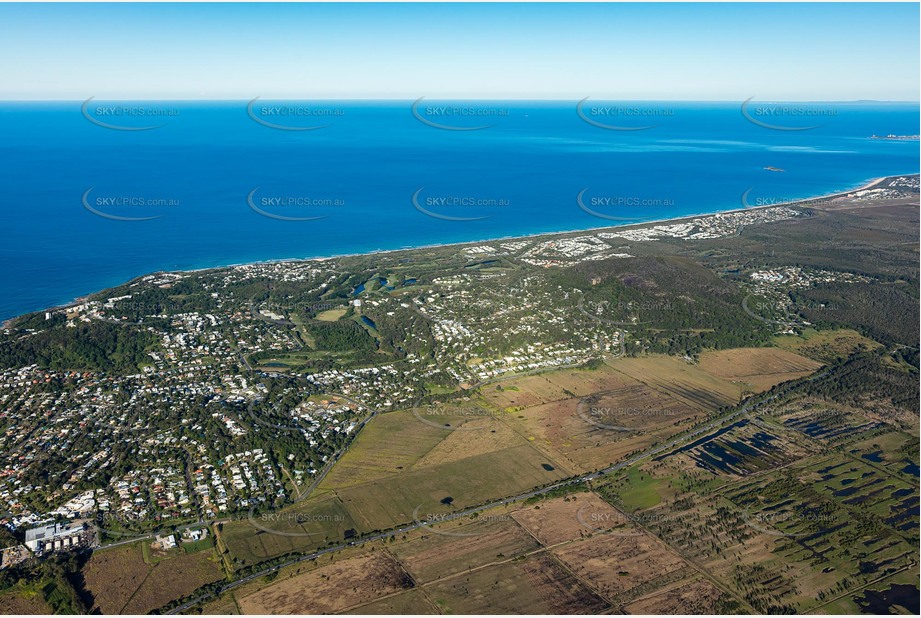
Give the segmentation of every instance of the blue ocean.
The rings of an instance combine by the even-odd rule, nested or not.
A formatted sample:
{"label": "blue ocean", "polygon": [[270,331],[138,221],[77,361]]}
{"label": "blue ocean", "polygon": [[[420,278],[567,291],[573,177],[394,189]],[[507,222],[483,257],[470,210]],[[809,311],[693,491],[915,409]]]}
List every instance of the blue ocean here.
{"label": "blue ocean", "polygon": [[259,100],[248,102],[56,102],[0,104],[0,180],[5,218],[0,235],[0,319],[53,306],[153,271],[196,269],[256,261],[327,256],[610,226],[775,203],[852,188],[878,176],[919,172],[919,141],[874,139],[871,135],[918,135],[918,104],[850,103],[795,104],[685,103],[540,102],[350,101],[295,102]]}

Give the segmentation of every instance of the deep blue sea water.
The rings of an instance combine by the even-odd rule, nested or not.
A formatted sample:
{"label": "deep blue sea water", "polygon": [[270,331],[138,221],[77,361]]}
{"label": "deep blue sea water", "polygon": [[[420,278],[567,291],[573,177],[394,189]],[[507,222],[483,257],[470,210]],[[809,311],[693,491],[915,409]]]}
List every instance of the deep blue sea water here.
{"label": "deep blue sea water", "polygon": [[[492,125],[482,130],[459,131],[436,128],[414,117],[410,102],[258,102],[248,115],[246,102],[132,102],[144,112],[111,112],[116,103],[91,101],[84,116],[80,103],[0,103],[0,184],[4,215],[0,236],[0,319],[56,305],[152,271],[201,268],[264,260],[325,256],[597,227],[740,208],[746,190],[749,204],[763,204],[848,189],[880,175],[919,172],[919,142],[868,139],[872,134],[918,135],[918,104],[825,104],[771,114],[752,104],[748,115],[776,127],[822,126],[804,131],[775,130],[747,121],[736,103],[680,103],[608,104],[589,100],[581,110],[589,120],[625,128],[656,125],[632,132],[594,127],[577,115],[575,102],[488,102],[447,104],[474,108],[480,115],[437,112],[444,102],[423,101],[415,110],[424,120],[456,128]],[[256,120],[287,127],[326,126],[309,132],[272,129]],[[149,131],[107,129],[91,120],[124,128],[163,125]],[[578,206],[580,192],[585,206],[614,220],[593,216]],[[637,108],[612,114],[600,108],[613,105]],[[323,216],[319,220],[291,221],[275,217],[304,218]]]}

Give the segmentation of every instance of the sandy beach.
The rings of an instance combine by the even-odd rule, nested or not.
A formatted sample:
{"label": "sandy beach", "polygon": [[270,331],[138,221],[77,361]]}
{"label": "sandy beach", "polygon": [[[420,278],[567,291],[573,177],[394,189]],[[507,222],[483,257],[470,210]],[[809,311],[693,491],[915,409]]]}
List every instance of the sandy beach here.
{"label": "sandy beach", "polygon": [[[582,234],[650,227],[658,225],[669,225],[709,216],[780,207],[809,207],[809,203],[844,198],[858,191],[870,189],[886,180],[900,176],[918,174],[903,174],[881,177],[872,179],[854,188],[797,200],[726,210],[699,213],[685,216],[618,225],[609,225],[571,230],[547,232],[513,236],[493,237],[454,243],[439,243],[391,249],[384,249],[361,253],[348,253],[300,258],[289,258],[228,264],[220,266],[194,269],[169,271],[156,271],[137,276],[125,282],[127,284],[153,274],[169,272],[174,273],[187,273],[208,272],[249,265],[312,262],[319,262],[352,257],[393,254],[410,251],[470,246],[492,242],[506,242],[541,238],[564,237]],[[83,295],[69,302],[34,312],[59,310],[83,303],[98,291]],[[14,316],[3,322],[2,327],[9,328],[12,322],[21,316]]]}

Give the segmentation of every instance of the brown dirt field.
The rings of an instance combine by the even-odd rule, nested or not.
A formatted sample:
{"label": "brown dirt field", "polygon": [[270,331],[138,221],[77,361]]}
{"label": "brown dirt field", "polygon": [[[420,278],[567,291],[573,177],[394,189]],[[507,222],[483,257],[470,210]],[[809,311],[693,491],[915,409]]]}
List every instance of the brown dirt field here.
{"label": "brown dirt field", "polygon": [[[569,397],[560,386],[552,382],[542,375],[519,378],[502,384],[504,390],[500,391],[490,384],[482,389],[483,397],[493,406],[501,410],[513,407],[528,407]],[[519,390],[510,390],[515,387]]]}
{"label": "brown dirt field", "polygon": [[145,614],[174,600],[189,595],[201,586],[221,579],[223,575],[219,562],[211,551],[202,551],[192,554],[184,554],[156,563],[149,575],[125,607],[122,613],[137,614]]}
{"label": "brown dirt field", "polygon": [[531,584],[541,595],[550,608],[548,613],[562,615],[588,613],[595,613],[607,606],[606,602],[591,591],[586,587],[549,554],[544,553],[524,562],[524,568],[529,578]]}
{"label": "brown dirt field", "polygon": [[700,415],[700,410],[673,398],[664,395],[643,384],[638,383],[624,388],[606,391],[583,400],[581,411],[583,417],[602,425],[610,425],[640,431],[649,431],[671,425],[678,421]]}
{"label": "brown dirt field", "polygon": [[566,370],[545,374],[547,380],[571,392],[579,398],[596,392],[626,388],[637,383],[636,381],[608,366],[603,366],[593,370]]}
{"label": "brown dirt field", "polygon": [[[589,423],[578,413],[580,399],[567,399],[526,409],[509,416],[505,420],[531,441],[533,445],[559,461],[564,462],[568,468],[580,473],[597,469],[619,461],[628,453],[648,446],[652,443],[680,430],[671,425],[682,417],[654,416],[665,425],[661,430],[644,434],[608,430]],[[649,387],[638,385],[650,402],[657,401],[656,407],[664,410],[676,405],[675,400],[664,396]],[[601,403],[606,406],[627,408],[625,404],[605,398]],[[678,410],[697,415],[697,409],[678,402]],[[583,415],[588,414],[583,407]]]}
{"label": "brown dirt field", "polygon": [[[519,391],[511,390],[498,391],[488,386],[483,389],[483,397],[488,404],[494,408],[502,411],[515,408],[523,408],[538,405],[545,402],[531,392],[519,387]],[[512,381],[502,386],[518,386],[518,381]]]}
{"label": "brown dirt field", "polygon": [[738,403],[742,389],[729,381],[710,375],[699,368],[675,357],[661,356],[652,356],[642,358],[620,358],[610,362],[613,368],[644,383],[658,391],[692,406],[708,411],[712,411],[723,405]]}
{"label": "brown dirt field", "polygon": [[580,578],[591,583],[598,592],[610,600],[625,600],[630,598],[631,594],[641,592],[641,587],[664,583],[670,574],[677,574],[688,566],[684,561],[667,550],[652,537],[646,534],[631,536],[608,536],[601,534],[551,551]]}
{"label": "brown dirt field", "polygon": [[18,591],[13,591],[0,594],[0,615],[24,615],[51,614],[52,610],[45,602],[39,593],[32,595],[26,595]]}
{"label": "brown dirt field", "polygon": [[337,562],[273,584],[237,600],[244,614],[328,614],[349,609],[414,586],[412,579],[386,551],[376,551],[370,554]]}
{"label": "brown dirt field", "polygon": [[461,428],[453,431],[442,441],[415,464],[414,468],[421,468],[445,463],[458,461],[469,457],[498,451],[509,447],[526,445],[527,441],[518,435],[502,422],[492,418],[480,418],[466,421]]}
{"label": "brown dirt field", "polygon": [[443,613],[458,614],[589,614],[601,612],[608,605],[548,554],[540,554],[523,561],[509,562],[466,573],[426,586],[425,590],[428,596],[433,599]]}
{"label": "brown dirt field", "polygon": [[437,608],[430,603],[421,590],[415,589],[385,598],[341,613],[346,614],[369,615],[433,615],[438,614]]}
{"label": "brown dirt field", "polygon": [[609,522],[613,525],[627,521],[616,509],[592,492],[588,492],[543,501],[535,505],[515,511],[511,514],[517,522],[540,541],[545,546],[551,546],[567,541],[576,540],[593,533],[593,528],[604,529],[609,526],[597,522]]}
{"label": "brown dirt field", "polygon": [[440,526],[434,529],[445,534],[430,531],[424,537],[393,546],[389,549],[418,582],[428,582],[497,561],[503,560],[539,548],[539,544],[506,513],[489,511],[480,515],[480,518],[490,518],[485,521],[475,521],[466,525],[450,527]]}
{"label": "brown dirt field", "polygon": [[[681,360],[664,356],[654,356],[645,358],[612,360],[609,365],[594,371],[564,370],[514,381],[520,390],[517,394],[530,393],[529,399],[514,399],[517,404],[529,406],[500,417],[539,449],[579,473],[599,468],[621,460],[626,453],[644,448],[681,430],[675,423],[685,422],[702,413],[739,400],[742,390],[738,385],[711,375]],[[592,416],[588,406],[605,410],[608,417],[599,420],[601,424],[632,428],[641,433],[609,430],[586,421],[582,416]],[[583,396],[598,393],[597,401],[581,403],[579,398],[569,397],[535,405],[534,400],[545,399],[550,391],[557,397],[565,390]],[[511,401],[513,391],[494,392],[484,388],[483,397],[492,404],[500,407]],[[546,384],[553,384],[553,390],[537,391]]]}
{"label": "brown dirt field", "polygon": [[[571,397],[565,391],[579,397],[600,391],[626,387],[637,382],[610,367],[605,366],[594,370],[565,370],[550,372],[541,375],[522,378],[503,383],[504,391],[497,391],[494,385],[482,388],[482,397],[493,407],[502,411],[508,408],[526,408]],[[519,390],[510,390],[514,387]]]}
{"label": "brown dirt field", "polygon": [[145,564],[140,544],[132,544],[94,553],[84,568],[85,586],[94,599],[93,611],[109,614],[127,613],[143,614],[160,607],[173,600],[189,594],[202,585],[215,581],[224,576],[213,551],[203,551],[192,554],[181,553],[151,565]]}
{"label": "brown dirt field", "polygon": [[151,567],[144,562],[139,545],[133,544],[93,553],[83,570],[86,590],[92,594],[94,601],[91,613],[98,611],[104,614],[118,614],[147,577]]}
{"label": "brown dirt field", "polygon": [[820,363],[789,351],[776,348],[742,348],[720,351],[709,351],[701,353],[699,365],[700,369],[714,376],[734,382],[743,382],[758,392],[764,391],[779,383],[808,375],[821,367]]}
{"label": "brown dirt field", "polygon": [[674,614],[717,614],[717,602],[724,593],[714,586],[707,580],[698,579],[682,583],[665,590],[660,591],[633,602],[622,608],[627,614],[669,615]]}

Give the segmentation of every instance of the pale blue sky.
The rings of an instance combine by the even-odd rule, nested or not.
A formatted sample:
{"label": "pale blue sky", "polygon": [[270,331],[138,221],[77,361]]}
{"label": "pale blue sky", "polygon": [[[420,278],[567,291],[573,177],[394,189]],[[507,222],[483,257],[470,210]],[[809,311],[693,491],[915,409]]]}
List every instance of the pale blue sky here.
{"label": "pale blue sky", "polygon": [[162,99],[351,98],[412,99],[420,97],[578,99],[586,96],[626,99],[738,101],[753,96],[760,100],[919,100],[919,7],[917,3],[785,4],[406,4],[398,5],[184,4],[0,4],[0,99]]}

